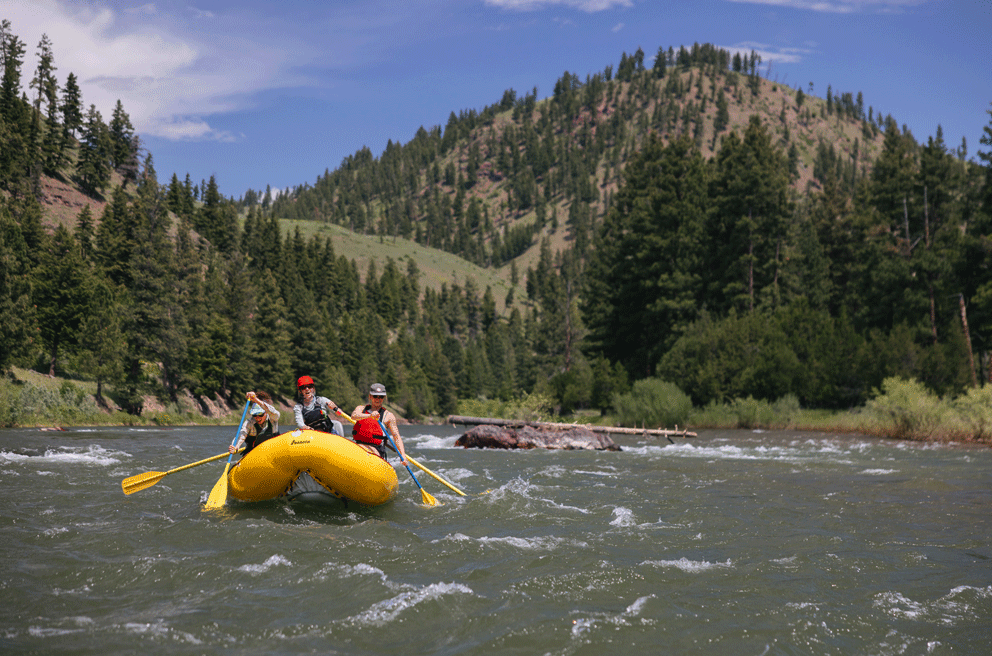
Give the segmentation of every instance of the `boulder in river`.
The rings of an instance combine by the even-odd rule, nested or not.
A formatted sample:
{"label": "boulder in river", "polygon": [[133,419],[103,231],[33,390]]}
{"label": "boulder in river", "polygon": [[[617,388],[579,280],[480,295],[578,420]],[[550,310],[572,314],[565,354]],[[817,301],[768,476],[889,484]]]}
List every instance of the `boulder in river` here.
{"label": "boulder in river", "polygon": [[529,426],[510,427],[504,426],[480,425],[471,429],[456,440],[455,445],[470,448],[530,449],[535,448],[573,450],[598,450],[621,451],[620,447],[614,443],[611,438],[604,434],[597,434],[585,428],[579,427],[570,427],[559,429],[536,428]]}

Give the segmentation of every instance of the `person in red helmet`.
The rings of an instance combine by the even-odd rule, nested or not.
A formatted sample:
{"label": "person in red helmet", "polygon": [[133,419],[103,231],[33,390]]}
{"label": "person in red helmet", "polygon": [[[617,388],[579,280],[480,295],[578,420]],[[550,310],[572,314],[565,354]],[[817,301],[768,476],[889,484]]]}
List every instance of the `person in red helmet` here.
{"label": "person in red helmet", "polygon": [[301,400],[294,406],[294,414],[297,427],[301,429],[311,429],[343,436],[343,429],[341,423],[333,418],[334,414],[338,409],[337,405],[328,398],[316,395],[314,382],[310,376],[304,375],[297,380],[298,395]]}

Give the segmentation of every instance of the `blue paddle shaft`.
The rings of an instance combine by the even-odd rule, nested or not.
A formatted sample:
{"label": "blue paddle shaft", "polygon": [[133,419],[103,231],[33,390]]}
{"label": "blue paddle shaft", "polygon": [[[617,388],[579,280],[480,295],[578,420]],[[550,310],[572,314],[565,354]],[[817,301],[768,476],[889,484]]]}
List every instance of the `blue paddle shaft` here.
{"label": "blue paddle shaft", "polygon": [[393,447],[403,460],[406,468],[419,488],[423,491],[423,489],[421,485],[405,460],[405,458],[398,448],[391,436],[391,435],[384,425],[381,419],[377,420],[384,435],[384,439]]}
{"label": "blue paddle shaft", "polygon": [[[235,446],[238,440],[240,432],[241,426],[243,425],[245,417],[252,401],[248,400],[245,405],[241,419],[238,424],[234,438],[232,442],[231,446]],[[234,453],[232,451],[226,464],[230,464],[233,458]]]}

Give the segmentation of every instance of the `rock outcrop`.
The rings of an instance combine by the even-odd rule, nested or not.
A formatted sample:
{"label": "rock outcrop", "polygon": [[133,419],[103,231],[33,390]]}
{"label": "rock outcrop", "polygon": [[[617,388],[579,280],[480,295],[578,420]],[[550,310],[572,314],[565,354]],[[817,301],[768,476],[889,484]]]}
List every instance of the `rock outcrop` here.
{"label": "rock outcrop", "polygon": [[596,434],[587,429],[579,427],[570,427],[556,430],[526,426],[513,427],[505,426],[480,425],[473,428],[459,437],[454,445],[470,448],[529,449],[535,448],[573,450],[598,450],[621,451],[620,447],[614,443],[610,437]]}

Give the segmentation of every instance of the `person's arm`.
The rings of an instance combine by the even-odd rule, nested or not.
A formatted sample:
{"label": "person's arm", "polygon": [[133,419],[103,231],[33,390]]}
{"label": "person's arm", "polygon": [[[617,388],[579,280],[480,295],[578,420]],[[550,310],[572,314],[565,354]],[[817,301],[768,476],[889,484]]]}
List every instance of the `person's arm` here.
{"label": "person's arm", "polygon": [[367,418],[371,417],[378,418],[378,412],[373,410],[371,413],[367,414],[365,412],[365,405],[358,405],[355,409],[351,415],[351,418],[356,421]]}
{"label": "person's arm", "polygon": [[230,453],[235,453],[243,447],[245,443],[248,430],[251,420],[250,418],[244,421],[239,429],[237,442],[228,449]]}
{"label": "person's arm", "polygon": [[265,409],[268,420],[274,423],[274,424],[278,424],[281,414],[275,407],[264,401],[259,401],[259,404]]}
{"label": "person's arm", "polygon": [[302,404],[296,404],[294,407],[294,412],[295,420],[296,424],[299,429],[306,429],[307,427],[304,421],[303,416],[303,409]]}

